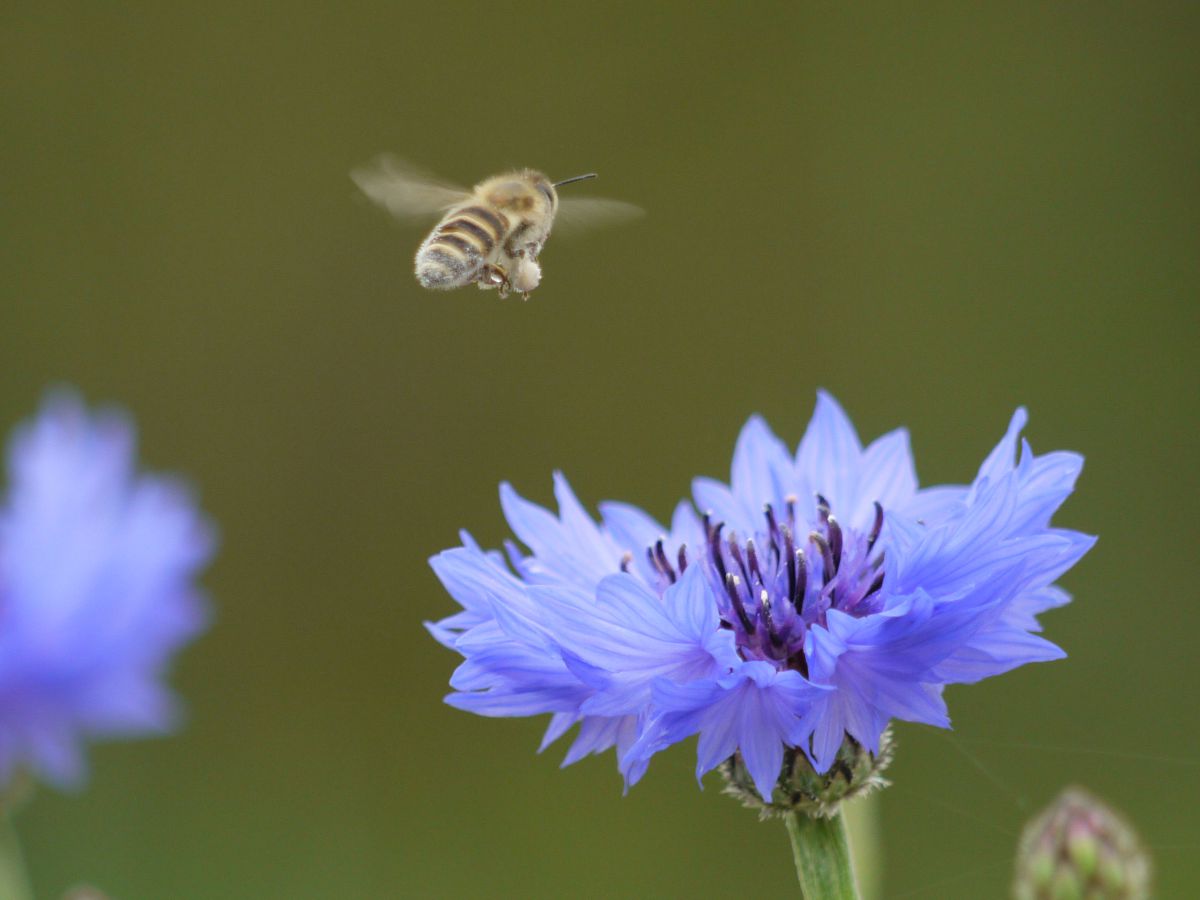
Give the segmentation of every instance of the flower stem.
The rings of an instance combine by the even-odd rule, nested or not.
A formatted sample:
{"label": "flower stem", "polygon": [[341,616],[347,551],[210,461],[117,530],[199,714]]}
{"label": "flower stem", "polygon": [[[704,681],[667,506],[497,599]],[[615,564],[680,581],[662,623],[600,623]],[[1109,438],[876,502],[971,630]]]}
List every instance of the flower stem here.
{"label": "flower stem", "polygon": [[23,856],[17,834],[8,811],[0,807],[0,898],[7,900],[32,900],[33,894],[25,868]]}
{"label": "flower stem", "polygon": [[857,900],[858,894],[852,867],[848,839],[844,821],[840,813],[833,818],[811,817],[799,811],[792,811],[786,815],[785,820],[792,847],[794,860],[803,897],[807,900]]}
{"label": "flower stem", "polygon": [[880,816],[880,795],[875,793],[843,803],[842,809],[850,845],[852,864],[857,886],[862,900],[883,900],[883,858]]}

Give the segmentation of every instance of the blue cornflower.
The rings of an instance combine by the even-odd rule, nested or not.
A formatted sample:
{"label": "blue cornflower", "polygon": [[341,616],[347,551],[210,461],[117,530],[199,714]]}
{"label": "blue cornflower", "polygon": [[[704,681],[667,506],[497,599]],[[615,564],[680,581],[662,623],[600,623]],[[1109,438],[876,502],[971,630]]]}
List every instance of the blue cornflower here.
{"label": "blue cornflower", "polygon": [[634,506],[601,503],[599,524],[585,511],[560,473],[555,475],[557,517],[502,485],[500,503],[524,551],[510,541],[504,554],[483,550],[464,532],[462,546],[436,555],[430,564],[463,611],[428,627],[437,639],[466,658],[451,678],[450,705],[490,716],[552,714],[543,747],[580,724],[565,764],[615,745],[627,784],[639,780],[654,752],[698,733],[698,777],[738,752],[761,797],[769,798],[788,748],[802,750],[818,773],[828,771],[847,737],[874,754],[892,718],[949,727],[943,686],[980,680],[1029,662],[1061,658],[1064,652],[1040,636],[1037,615],[1070,599],[1054,582],[1093,546],[1093,537],[1049,526],[1050,516],[1071,492],[1083,460],[1072,452],[1036,456],[1019,436],[1027,417],[1020,408],[971,485],[919,489],[906,431],[893,431],[864,448],[841,407],[823,391],[807,431],[794,456],[757,416],[745,425],[735,448],[730,485],[701,477],[693,485],[695,504],[679,503],[667,528]]}
{"label": "blue cornflower", "polygon": [[76,396],[63,392],[50,397],[36,419],[17,429],[9,448],[7,493],[0,508],[0,787],[22,768],[63,786],[78,782],[83,774],[83,739],[162,733],[174,720],[174,701],[161,679],[173,653],[205,627],[206,607],[192,580],[211,555],[213,535],[185,489],[173,480],[136,474],[134,434],[130,422],[115,413],[89,414]]}

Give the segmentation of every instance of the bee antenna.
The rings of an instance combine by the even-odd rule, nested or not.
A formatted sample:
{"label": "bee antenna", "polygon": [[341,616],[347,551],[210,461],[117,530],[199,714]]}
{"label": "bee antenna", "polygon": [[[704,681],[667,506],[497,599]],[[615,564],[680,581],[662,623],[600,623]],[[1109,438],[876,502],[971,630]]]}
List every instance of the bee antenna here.
{"label": "bee antenna", "polygon": [[597,177],[597,173],[589,173],[576,176],[554,183],[553,186],[557,188],[563,185],[584,180],[595,178]]}

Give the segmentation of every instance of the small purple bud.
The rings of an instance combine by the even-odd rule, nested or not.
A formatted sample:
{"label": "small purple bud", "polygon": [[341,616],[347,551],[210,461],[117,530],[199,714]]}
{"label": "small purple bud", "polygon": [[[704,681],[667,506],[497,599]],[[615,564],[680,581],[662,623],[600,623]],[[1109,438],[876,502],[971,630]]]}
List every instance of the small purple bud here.
{"label": "small purple bud", "polygon": [[1150,896],[1150,860],[1135,831],[1122,817],[1101,801],[1080,788],[1068,788],[1049,806],[1026,826],[1019,844],[1014,889],[1016,900],[1056,900],[1063,897],[1096,898],[1100,900],[1141,900]]}

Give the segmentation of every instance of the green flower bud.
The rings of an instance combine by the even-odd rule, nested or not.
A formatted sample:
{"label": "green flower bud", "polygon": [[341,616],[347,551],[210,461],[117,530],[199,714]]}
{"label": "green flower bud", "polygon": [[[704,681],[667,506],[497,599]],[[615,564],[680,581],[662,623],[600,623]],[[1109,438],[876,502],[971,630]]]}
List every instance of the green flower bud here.
{"label": "green flower bud", "polygon": [[846,737],[832,766],[824,773],[817,773],[800,750],[790,747],[785,753],[782,771],[770,798],[761,798],[739,752],[722,763],[719,770],[726,782],[725,793],[742,801],[744,806],[758,810],[762,818],[785,815],[795,810],[813,817],[832,817],[837,815],[842,802],[851,798],[863,796],[890,783],[881,775],[892,760],[893,750],[892,730],[888,728],[882,734],[878,753],[872,754],[850,737]]}
{"label": "green flower bud", "polygon": [[1022,835],[1018,850],[1014,894],[1016,900],[1073,900],[1078,897],[1093,900],[1144,900],[1150,896],[1150,860],[1132,827],[1101,801],[1079,788],[1068,788],[1045,810],[1029,822]]}

